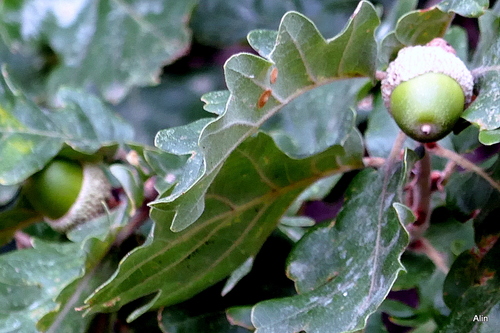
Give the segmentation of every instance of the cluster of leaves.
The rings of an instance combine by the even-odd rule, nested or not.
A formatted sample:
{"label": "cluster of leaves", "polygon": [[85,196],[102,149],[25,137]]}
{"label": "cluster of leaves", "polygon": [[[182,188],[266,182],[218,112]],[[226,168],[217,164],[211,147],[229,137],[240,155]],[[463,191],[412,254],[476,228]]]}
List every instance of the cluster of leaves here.
{"label": "cluster of leaves", "polygon": [[[340,332],[362,330],[384,333],[388,321],[429,333],[438,328],[444,332],[493,332],[500,319],[498,264],[500,230],[497,224],[499,194],[477,175],[466,172],[451,175],[443,192],[433,194],[433,222],[424,237],[451,268],[447,275],[426,256],[407,249],[410,239],[405,227],[416,220],[403,195],[410,173],[418,158],[415,141],[407,140],[405,155],[400,159],[389,152],[399,131],[382,104],[375,80],[375,71],[384,69],[400,48],[445,36],[471,68],[500,66],[500,5],[487,10],[487,0],[446,1],[427,10],[416,10],[417,1],[398,1],[382,15],[367,0],[343,6],[337,1],[324,1],[315,7],[306,2],[248,1],[244,2],[159,0],[155,1],[68,1],[63,5],[35,0],[5,1],[1,4],[2,68],[0,83],[0,243],[7,244],[18,230],[31,237],[33,247],[0,255],[0,332],[87,332],[102,313],[114,313],[132,323],[147,317],[152,310],[158,310],[159,326],[162,331],[259,332]],[[153,147],[134,142],[133,129],[112,111],[112,104],[124,101],[117,110],[135,107],[125,96],[159,96],[136,87],[158,82],[161,68],[187,53],[190,45],[189,17],[193,33],[200,42],[219,47],[237,42],[252,28],[246,39],[253,52],[233,54],[224,64],[226,89],[203,94],[205,114],[191,123],[158,131]],[[22,196],[22,183],[56,156],[103,162],[122,200],[107,213],[63,235],[52,232]],[[462,116],[473,125],[442,140],[440,144],[461,154],[484,152],[486,146],[500,142],[498,71],[486,71],[477,81],[477,98]],[[333,218],[318,224],[302,213],[308,201],[321,200],[335,189],[343,191],[342,210]],[[466,30],[451,25],[455,16],[479,17],[480,41],[473,52],[469,52]],[[417,291],[418,302],[412,306],[388,297],[393,290]],[[279,278],[283,271],[260,269],[267,256],[280,259],[289,280]],[[153,220],[136,231],[141,243],[123,239],[131,226],[145,219],[145,212]],[[500,162],[496,156],[483,162],[495,179],[500,179]],[[385,159],[378,169],[365,166],[366,160]],[[152,201],[147,192],[152,179],[159,195]],[[321,31],[335,37],[326,40],[313,22],[303,14],[313,17]],[[180,84],[204,83],[202,75]],[[433,168],[444,169],[444,160],[435,158]],[[283,16],[277,28],[265,18],[274,18]],[[488,316],[489,322],[473,321],[474,315]],[[245,295],[244,289],[258,290],[258,297]],[[105,316],[109,323],[117,317]]]}

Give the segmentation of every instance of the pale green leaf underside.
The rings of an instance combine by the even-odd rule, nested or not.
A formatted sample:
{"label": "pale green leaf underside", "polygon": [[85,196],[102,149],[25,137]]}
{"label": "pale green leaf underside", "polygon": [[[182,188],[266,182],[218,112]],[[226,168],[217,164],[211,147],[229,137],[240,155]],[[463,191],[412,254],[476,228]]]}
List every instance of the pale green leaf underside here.
{"label": "pale green leaf underside", "polygon": [[500,128],[500,110],[499,106],[500,100],[500,90],[498,68],[500,64],[498,56],[500,49],[500,35],[499,31],[500,27],[499,16],[495,11],[489,11],[479,19],[479,23],[482,37],[474,56],[474,62],[476,67],[478,67],[478,73],[482,73],[477,83],[479,93],[477,97],[474,101],[464,113],[462,117],[474,124],[480,129],[479,140],[484,144],[490,145],[500,142],[500,136],[498,132]]}

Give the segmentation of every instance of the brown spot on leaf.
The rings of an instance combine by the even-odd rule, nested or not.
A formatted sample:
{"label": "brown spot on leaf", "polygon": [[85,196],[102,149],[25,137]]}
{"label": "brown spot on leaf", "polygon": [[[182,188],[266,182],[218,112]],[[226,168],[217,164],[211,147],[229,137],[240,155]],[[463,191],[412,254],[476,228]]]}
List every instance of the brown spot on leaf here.
{"label": "brown spot on leaf", "polygon": [[270,83],[273,84],[276,82],[278,75],[278,70],[275,66],[275,68],[273,68],[270,74]]}
{"label": "brown spot on leaf", "polygon": [[270,89],[268,89],[263,92],[259,98],[257,104],[257,106],[260,110],[260,108],[264,107],[268,100],[272,92]]}

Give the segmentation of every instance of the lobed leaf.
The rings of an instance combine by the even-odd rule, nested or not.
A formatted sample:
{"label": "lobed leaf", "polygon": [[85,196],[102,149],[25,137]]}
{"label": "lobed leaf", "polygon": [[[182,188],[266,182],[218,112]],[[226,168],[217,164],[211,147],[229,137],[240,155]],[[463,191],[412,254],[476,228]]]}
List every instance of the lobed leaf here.
{"label": "lobed leaf", "polygon": [[363,328],[369,315],[374,312],[385,298],[402,267],[400,257],[408,243],[408,236],[393,206],[398,199],[398,194],[404,185],[404,179],[409,167],[405,166],[389,172],[369,170],[364,170],[353,180],[346,194],[347,200],[335,223],[320,226],[303,237],[289,257],[288,274],[295,282],[299,295],[286,298],[270,300],[259,303],[253,308],[252,321],[259,332],[297,332],[303,330],[309,333],[320,332],[344,332]]}
{"label": "lobed leaf", "polygon": [[[356,76],[373,76],[375,71],[375,54],[376,48],[373,32],[379,21],[373,6],[363,0],[343,33],[327,42],[310,21],[300,14],[292,12],[283,17],[273,51],[269,60],[248,54],[239,54],[229,59],[225,66],[226,79],[230,94],[223,114],[203,127],[199,138],[195,143],[199,148],[193,152],[186,170],[184,180],[180,182],[169,196],[157,200],[151,205],[159,209],[178,211],[172,222],[172,230],[179,231],[189,226],[199,217],[203,210],[203,201],[194,198],[202,198],[207,188],[228,156],[248,137],[258,131],[258,128],[279,111],[286,112],[285,108],[301,95],[312,89],[339,79]],[[339,122],[343,133],[329,144],[341,143],[352,124],[346,121]],[[160,131],[155,144],[162,147],[170,145],[169,137],[164,137]],[[318,152],[303,148],[302,157]],[[275,67],[278,72],[276,79],[270,78]],[[326,149],[325,143],[319,143],[322,150]],[[334,111],[345,113],[345,108]],[[293,151],[286,150],[285,152],[294,155]],[[325,112],[322,108],[319,112]]]}

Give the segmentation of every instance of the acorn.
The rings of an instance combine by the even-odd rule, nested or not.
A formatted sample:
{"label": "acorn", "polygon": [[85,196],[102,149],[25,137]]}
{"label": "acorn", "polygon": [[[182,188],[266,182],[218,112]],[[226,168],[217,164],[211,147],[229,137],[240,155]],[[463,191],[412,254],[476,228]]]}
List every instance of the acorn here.
{"label": "acorn", "polygon": [[75,161],[57,158],[49,163],[45,168],[29,178],[24,185],[24,193],[33,208],[43,215],[46,222],[56,231],[65,232],[103,213],[104,209],[103,203],[110,198],[112,186],[101,169],[97,164],[85,163],[81,164]]}
{"label": "acorn", "polygon": [[424,45],[406,47],[400,50],[395,60],[389,64],[386,74],[382,81],[382,94],[385,105],[402,131],[415,140],[422,142],[431,142],[439,140],[451,132],[466,106],[471,102],[473,87],[473,76],[464,63],[456,56],[456,52],[447,42],[440,38],[436,38]]}

